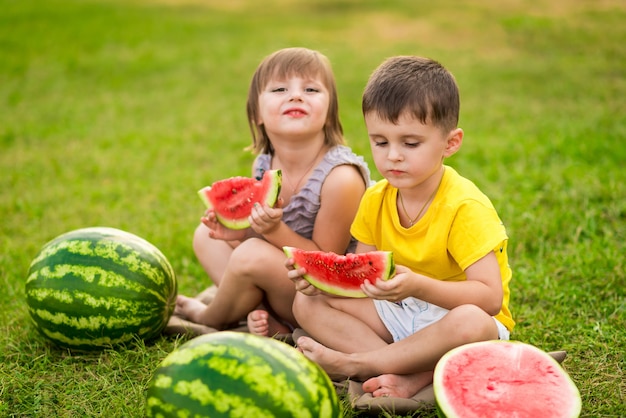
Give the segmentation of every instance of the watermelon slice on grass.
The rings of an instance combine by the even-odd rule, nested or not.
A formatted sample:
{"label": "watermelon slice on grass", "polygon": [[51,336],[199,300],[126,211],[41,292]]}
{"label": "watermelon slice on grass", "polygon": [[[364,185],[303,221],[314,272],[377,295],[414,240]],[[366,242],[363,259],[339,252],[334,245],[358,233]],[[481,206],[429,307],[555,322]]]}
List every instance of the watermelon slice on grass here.
{"label": "watermelon slice on grass", "polygon": [[378,279],[389,280],[395,273],[395,266],[392,252],[386,251],[373,251],[365,253],[340,255],[331,252],[313,251],[306,251],[286,245],[283,249],[288,258],[293,258],[296,268],[304,267],[308,271],[303,277],[315,287],[325,292],[340,296],[358,298],[367,297],[360,287],[366,279],[373,283]]}
{"label": "watermelon slice on grass", "polygon": [[262,180],[239,176],[221,180],[199,190],[198,194],[207,207],[214,210],[218,221],[228,228],[237,230],[251,227],[248,219],[255,204],[266,205],[272,207],[276,204],[282,183],[282,174],[280,170],[269,170],[264,173]]}
{"label": "watermelon slice on grass", "polygon": [[578,417],[581,410],[581,401],[580,394],[575,384],[553,356],[529,344],[511,341],[484,341],[465,345],[454,349],[445,354],[436,365],[433,382],[435,398],[440,415],[450,418],[517,417],[537,418]]}

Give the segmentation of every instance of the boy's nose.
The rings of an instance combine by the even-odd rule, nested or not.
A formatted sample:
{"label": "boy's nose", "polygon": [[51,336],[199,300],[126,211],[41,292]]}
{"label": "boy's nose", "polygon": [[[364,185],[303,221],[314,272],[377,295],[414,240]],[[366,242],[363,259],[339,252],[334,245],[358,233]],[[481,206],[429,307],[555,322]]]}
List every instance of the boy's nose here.
{"label": "boy's nose", "polygon": [[403,158],[402,153],[395,147],[391,146],[388,151],[387,158],[392,161],[401,161]]}

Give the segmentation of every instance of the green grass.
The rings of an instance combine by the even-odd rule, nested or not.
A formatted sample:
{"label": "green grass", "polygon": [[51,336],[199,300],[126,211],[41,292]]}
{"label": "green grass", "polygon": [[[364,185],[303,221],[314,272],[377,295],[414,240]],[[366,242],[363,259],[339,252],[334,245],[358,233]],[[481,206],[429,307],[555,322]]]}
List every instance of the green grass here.
{"label": "green grass", "polygon": [[[511,307],[518,324],[512,337],[547,350],[568,350],[564,366],[582,392],[584,417],[625,417],[626,319],[625,309],[626,197],[626,6],[620,0],[550,2],[444,1],[435,2],[397,1],[320,0],[308,2],[235,0],[231,1],[135,0],[0,0],[0,287],[0,415],[20,417],[142,416],[145,388],[157,363],[184,340],[165,338],[99,354],[77,355],[52,347],[32,328],[25,305],[23,287],[29,263],[43,243],[71,229],[101,225],[127,230],[147,239],[166,253],[178,275],[180,292],[190,295],[209,284],[191,250],[191,235],[203,210],[195,190],[217,179],[249,173],[252,156],[242,150],[250,141],[245,116],[245,102],[249,80],[260,59],[278,48],[299,45],[321,50],[333,61],[338,83],[341,115],[350,145],[371,162],[360,110],[360,94],[370,72],[386,57],[399,54],[427,55],[445,64],[457,76],[462,96],[461,126],[467,131],[463,149],[448,162],[474,181],[491,197],[510,233],[510,259],[514,272]],[[435,416],[431,409],[421,415]]]}

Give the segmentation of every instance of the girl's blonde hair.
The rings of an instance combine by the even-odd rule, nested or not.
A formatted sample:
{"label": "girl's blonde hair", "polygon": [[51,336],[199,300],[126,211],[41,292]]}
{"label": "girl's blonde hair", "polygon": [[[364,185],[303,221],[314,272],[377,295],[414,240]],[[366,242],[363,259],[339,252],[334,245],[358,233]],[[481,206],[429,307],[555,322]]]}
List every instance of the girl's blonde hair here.
{"label": "girl's blonde hair", "polygon": [[263,125],[258,123],[259,117],[259,103],[258,99],[263,90],[272,79],[284,79],[294,76],[306,78],[319,78],[329,92],[329,107],[326,121],[324,126],[325,144],[331,146],[345,144],[342,126],[339,117],[337,88],[331,65],[327,57],[319,52],[305,48],[295,47],[279,50],[266,57],[257,68],[253,76],[249,90],[247,104],[247,111],[248,121],[252,136],[253,142],[249,147],[255,154],[266,153],[273,155],[273,147]]}

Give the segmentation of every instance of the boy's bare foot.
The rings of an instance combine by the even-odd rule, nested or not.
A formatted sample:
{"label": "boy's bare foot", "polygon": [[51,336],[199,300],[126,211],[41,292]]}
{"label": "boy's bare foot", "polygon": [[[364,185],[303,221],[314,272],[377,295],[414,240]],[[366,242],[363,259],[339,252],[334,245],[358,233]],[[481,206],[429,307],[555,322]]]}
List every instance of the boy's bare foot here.
{"label": "boy's bare foot", "polygon": [[298,349],[308,358],[318,364],[325,370],[332,380],[344,380],[348,377],[355,377],[349,363],[349,355],[344,353],[339,352],[326,347],[309,337],[303,336],[296,341]]}
{"label": "boy's bare foot", "polygon": [[389,396],[403,398],[411,398],[422,389],[432,382],[433,372],[424,372],[407,375],[403,375],[385,374],[375,377],[369,379],[364,382],[362,387],[364,392],[371,393],[373,397],[382,397]]}
{"label": "boy's bare foot", "polygon": [[183,295],[178,295],[176,301],[176,306],[174,311],[174,315],[175,315],[188,320],[199,324],[203,324],[202,315],[207,306],[204,303],[197,299],[188,297]]}
{"label": "boy's bare foot", "polygon": [[247,317],[247,325],[250,333],[262,336],[272,336],[279,334],[289,333],[290,329],[272,317],[267,311],[261,310],[254,310],[249,313]]}

